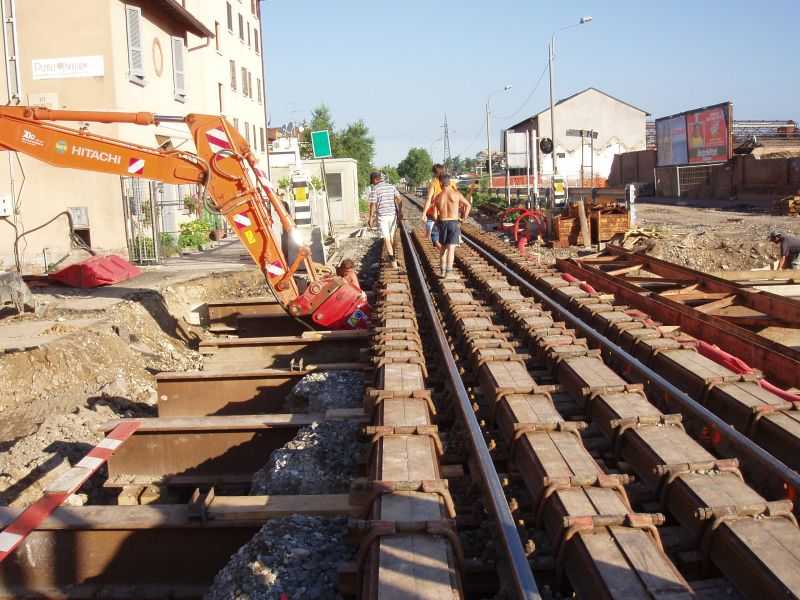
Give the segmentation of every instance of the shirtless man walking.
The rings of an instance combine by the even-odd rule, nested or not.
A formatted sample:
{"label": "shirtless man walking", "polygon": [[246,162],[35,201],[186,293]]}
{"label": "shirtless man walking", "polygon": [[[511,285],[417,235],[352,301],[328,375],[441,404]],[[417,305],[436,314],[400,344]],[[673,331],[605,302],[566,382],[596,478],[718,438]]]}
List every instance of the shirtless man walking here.
{"label": "shirtless man walking", "polygon": [[450,186],[450,176],[444,173],[441,178],[442,191],[435,199],[436,210],[438,215],[439,239],[441,246],[441,274],[443,278],[449,275],[453,269],[456,247],[460,242],[460,221],[468,216],[471,206],[470,202],[457,190]]}

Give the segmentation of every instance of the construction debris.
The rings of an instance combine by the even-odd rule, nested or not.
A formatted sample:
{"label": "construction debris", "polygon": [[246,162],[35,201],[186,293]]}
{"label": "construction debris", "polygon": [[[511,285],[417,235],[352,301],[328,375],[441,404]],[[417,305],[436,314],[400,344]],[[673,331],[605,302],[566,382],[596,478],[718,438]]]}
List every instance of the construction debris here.
{"label": "construction debris", "polygon": [[775,201],[772,208],[772,214],[779,215],[798,216],[800,213],[800,190],[795,194]]}
{"label": "construction debris", "polygon": [[10,304],[16,312],[21,314],[27,309],[31,311],[35,311],[35,303],[34,298],[29,288],[18,273],[10,272],[0,272],[0,310]]}

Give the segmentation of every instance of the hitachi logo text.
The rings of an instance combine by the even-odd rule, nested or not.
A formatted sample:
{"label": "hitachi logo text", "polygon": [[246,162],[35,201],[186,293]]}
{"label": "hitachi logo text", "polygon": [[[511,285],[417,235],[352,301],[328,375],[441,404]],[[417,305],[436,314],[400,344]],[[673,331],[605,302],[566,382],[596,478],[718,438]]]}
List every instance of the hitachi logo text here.
{"label": "hitachi logo text", "polygon": [[72,155],[90,159],[102,162],[117,164],[117,165],[121,164],[122,156],[107,152],[79,146],[72,146]]}

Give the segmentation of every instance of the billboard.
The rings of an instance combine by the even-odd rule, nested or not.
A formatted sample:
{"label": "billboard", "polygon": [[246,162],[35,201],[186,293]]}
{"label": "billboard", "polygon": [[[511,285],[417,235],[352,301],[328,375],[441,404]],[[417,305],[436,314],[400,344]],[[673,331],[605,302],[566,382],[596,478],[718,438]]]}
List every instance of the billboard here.
{"label": "billboard", "polygon": [[656,119],[657,166],[693,165],[727,161],[731,155],[731,138],[732,108],[729,102]]}

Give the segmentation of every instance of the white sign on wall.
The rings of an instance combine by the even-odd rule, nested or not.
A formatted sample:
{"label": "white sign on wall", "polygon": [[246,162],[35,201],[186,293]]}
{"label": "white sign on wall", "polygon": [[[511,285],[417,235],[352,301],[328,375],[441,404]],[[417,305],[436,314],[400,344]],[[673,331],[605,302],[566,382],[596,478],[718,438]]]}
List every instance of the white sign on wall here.
{"label": "white sign on wall", "polygon": [[100,77],[104,76],[104,58],[100,55],[95,56],[86,56],[45,59],[33,59],[32,64],[32,76],[33,80]]}

